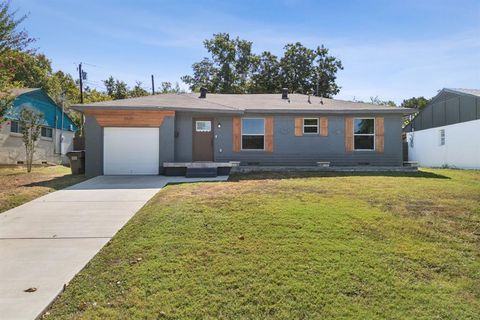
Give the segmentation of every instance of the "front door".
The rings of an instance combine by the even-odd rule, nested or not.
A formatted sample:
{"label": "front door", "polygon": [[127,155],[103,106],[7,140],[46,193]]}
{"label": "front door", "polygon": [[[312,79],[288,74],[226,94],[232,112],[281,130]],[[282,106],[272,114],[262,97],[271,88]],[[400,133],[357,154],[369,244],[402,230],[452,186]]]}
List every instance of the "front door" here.
{"label": "front door", "polygon": [[213,118],[193,118],[193,146],[192,155],[193,161],[214,161],[213,152]]}

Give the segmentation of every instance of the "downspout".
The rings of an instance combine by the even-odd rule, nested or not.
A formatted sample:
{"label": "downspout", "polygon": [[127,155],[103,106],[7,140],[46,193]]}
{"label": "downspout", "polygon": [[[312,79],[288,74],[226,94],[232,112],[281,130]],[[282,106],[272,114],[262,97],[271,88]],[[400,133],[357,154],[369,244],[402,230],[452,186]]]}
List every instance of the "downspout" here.
{"label": "downspout", "polygon": [[63,152],[62,147],[62,143],[64,138],[63,135],[64,119],[64,102],[62,99],[62,116],[61,123],[60,140],[60,153],[62,156]]}
{"label": "downspout", "polygon": [[55,131],[54,134],[54,154],[57,154],[57,131],[58,121],[57,108],[55,108],[55,120],[54,127]]}

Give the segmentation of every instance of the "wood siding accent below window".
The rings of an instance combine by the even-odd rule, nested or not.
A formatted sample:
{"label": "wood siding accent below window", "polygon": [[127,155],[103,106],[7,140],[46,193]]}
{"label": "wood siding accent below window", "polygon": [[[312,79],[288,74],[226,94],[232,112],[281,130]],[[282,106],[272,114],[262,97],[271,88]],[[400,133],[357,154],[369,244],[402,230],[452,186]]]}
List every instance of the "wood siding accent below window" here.
{"label": "wood siding accent below window", "polygon": [[273,117],[266,117],[265,120],[265,151],[269,152],[273,152],[273,134]]}
{"label": "wood siding accent below window", "polygon": [[328,117],[320,117],[320,136],[328,136]]}
{"label": "wood siding accent below window", "polygon": [[384,151],[384,118],[382,117],[376,117],[375,120],[375,151],[379,153],[383,153]]}
{"label": "wood siding accent below window", "polygon": [[101,127],[153,127],[157,128],[161,126],[165,117],[170,116],[175,116],[175,112],[173,111],[144,110],[85,110],[85,114],[94,116]]}
{"label": "wood siding accent below window", "polygon": [[302,136],[303,134],[303,118],[301,117],[296,117],[295,120],[295,136]]}
{"label": "wood siding accent below window", "polygon": [[354,147],[353,144],[353,118],[351,117],[346,117],[345,120],[345,148],[346,152],[353,152]]}
{"label": "wood siding accent below window", "polygon": [[233,117],[232,122],[232,129],[233,145],[232,143],[233,148],[233,152],[240,152],[241,148],[241,118],[239,117]]}

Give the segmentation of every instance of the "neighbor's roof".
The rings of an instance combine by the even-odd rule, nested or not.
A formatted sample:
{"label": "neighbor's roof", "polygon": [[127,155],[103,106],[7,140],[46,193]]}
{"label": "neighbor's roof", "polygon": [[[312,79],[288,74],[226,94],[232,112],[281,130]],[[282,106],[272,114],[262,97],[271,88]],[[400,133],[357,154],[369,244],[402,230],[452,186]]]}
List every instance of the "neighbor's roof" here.
{"label": "neighbor's roof", "polygon": [[0,93],[0,96],[4,96],[6,95],[10,96],[17,97],[23,94],[35,91],[40,90],[40,88],[11,88],[13,89],[9,89],[8,92],[4,92]]}
{"label": "neighbor's roof", "polygon": [[480,97],[480,89],[475,89],[457,88],[445,88],[444,90],[451,92],[455,92],[472,95]]}
{"label": "neighbor's roof", "polygon": [[135,98],[74,105],[73,108],[80,111],[95,109],[159,109],[179,111],[223,112],[230,113],[242,113],[246,112],[267,113],[293,113],[303,112],[310,113],[317,112],[340,113],[354,113],[375,112],[408,114],[416,111],[413,109],[378,105],[372,104],[316,97],[310,97],[311,103],[308,103],[308,96],[299,94],[289,94],[289,100],[281,99],[281,94],[213,94],[207,93],[207,97],[202,99],[198,97],[198,93],[187,93],[183,94],[161,94]]}

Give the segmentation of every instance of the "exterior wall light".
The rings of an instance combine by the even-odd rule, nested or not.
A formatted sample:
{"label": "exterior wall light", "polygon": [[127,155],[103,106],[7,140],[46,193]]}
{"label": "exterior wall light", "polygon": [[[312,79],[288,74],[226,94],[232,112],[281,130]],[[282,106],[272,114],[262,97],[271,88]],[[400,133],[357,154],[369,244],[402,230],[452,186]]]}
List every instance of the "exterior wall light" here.
{"label": "exterior wall light", "polygon": [[220,122],[217,124],[218,129],[219,128],[221,128],[221,126],[222,126]]}

